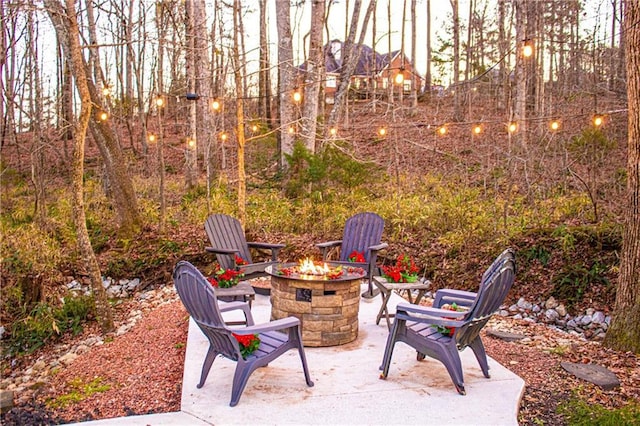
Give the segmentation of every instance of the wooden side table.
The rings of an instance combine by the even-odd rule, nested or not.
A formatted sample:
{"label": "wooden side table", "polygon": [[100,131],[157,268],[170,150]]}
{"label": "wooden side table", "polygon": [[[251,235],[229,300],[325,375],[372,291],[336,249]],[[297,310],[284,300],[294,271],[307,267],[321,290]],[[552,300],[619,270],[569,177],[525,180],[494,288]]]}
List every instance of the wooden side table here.
{"label": "wooden side table", "polygon": [[[421,278],[413,283],[402,283],[388,282],[383,276],[374,276],[372,280],[379,290],[382,300],[382,305],[376,319],[376,325],[378,325],[383,315],[385,316],[388,328],[391,328],[390,318],[396,315],[392,313],[389,313],[387,304],[394,290],[398,292],[401,296],[403,291],[405,291],[409,303],[419,304],[427,290],[431,287],[431,281]],[[419,290],[414,300],[412,292],[414,290]]]}
{"label": "wooden side table", "polygon": [[[241,281],[235,286],[228,288],[215,288],[214,291],[218,299],[225,302],[238,301],[243,301],[248,303],[251,308],[252,302],[255,298],[255,291],[248,281]],[[229,325],[233,325],[246,324],[246,321],[235,321],[226,323]]]}

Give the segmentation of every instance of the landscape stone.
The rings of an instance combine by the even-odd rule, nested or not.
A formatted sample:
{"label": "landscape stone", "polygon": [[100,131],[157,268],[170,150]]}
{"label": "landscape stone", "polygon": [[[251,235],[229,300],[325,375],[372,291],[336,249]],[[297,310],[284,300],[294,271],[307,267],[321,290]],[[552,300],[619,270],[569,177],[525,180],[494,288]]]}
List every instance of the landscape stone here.
{"label": "landscape stone", "polygon": [[13,402],[14,392],[10,390],[0,390],[0,413],[4,413],[8,411],[12,408],[13,408]]}
{"label": "landscape stone", "polygon": [[548,309],[553,309],[557,307],[558,305],[557,301],[556,300],[552,295],[545,303],[545,308]]}
{"label": "landscape stone", "polygon": [[594,364],[586,364],[565,362],[561,362],[561,365],[565,370],[579,378],[595,384],[605,390],[610,390],[620,386],[620,383],[616,375],[606,368],[602,366]]}
{"label": "landscape stone", "polygon": [[592,322],[599,324],[600,324],[604,323],[605,319],[605,316],[603,312],[599,311],[596,311],[592,316]]}
{"label": "landscape stone", "polygon": [[508,342],[516,341],[524,339],[526,336],[521,334],[508,332],[492,329],[487,329],[487,334],[491,336],[495,337]]}

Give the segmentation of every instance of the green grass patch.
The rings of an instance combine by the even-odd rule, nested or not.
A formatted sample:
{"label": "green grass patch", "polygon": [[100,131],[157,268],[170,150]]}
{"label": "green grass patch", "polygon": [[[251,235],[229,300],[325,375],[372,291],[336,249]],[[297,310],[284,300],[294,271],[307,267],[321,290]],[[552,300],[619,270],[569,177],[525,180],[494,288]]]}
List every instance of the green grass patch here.
{"label": "green grass patch", "polygon": [[558,412],[564,416],[568,426],[612,426],[635,425],[640,424],[640,405],[637,403],[632,403],[617,409],[609,409],[597,404],[589,404],[576,398],[573,398],[559,405]]}
{"label": "green grass patch", "polygon": [[83,383],[81,379],[77,378],[68,383],[71,390],[69,393],[62,395],[48,402],[49,406],[57,408],[63,408],[71,404],[79,402],[97,393],[104,393],[112,388],[109,384],[104,384],[102,378],[98,377],[87,383]]}

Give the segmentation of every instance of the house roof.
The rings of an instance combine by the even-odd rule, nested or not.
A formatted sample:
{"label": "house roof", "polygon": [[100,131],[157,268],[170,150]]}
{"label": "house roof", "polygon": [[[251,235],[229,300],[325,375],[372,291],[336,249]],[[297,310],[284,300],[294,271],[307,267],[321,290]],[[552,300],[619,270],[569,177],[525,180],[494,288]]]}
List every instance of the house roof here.
{"label": "house roof", "polygon": [[[387,68],[393,59],[402,53],[398,50],[385,54],[376,53],[370,46],[356,44],[355,47],[358,47],[360,52],[353,75],[364,76],[372,76],[377,75],[386,68]],[[325,72],[329,73],[340,74],[343,65],[341,54],[344,44],[342,41],[334,39],[324,46],[325,66]],[[302,71],[306,70],[306,61],[298,67]],[[405,55],[405,63],[411,63]]]}

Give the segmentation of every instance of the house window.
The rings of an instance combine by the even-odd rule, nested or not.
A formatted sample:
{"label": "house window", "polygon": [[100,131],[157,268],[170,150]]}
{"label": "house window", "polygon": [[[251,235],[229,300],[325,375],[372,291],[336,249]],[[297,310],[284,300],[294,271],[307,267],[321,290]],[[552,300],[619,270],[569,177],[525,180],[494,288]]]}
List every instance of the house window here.
{"label": "house window", "polygon": [[326,87],[331,88],[335,88],[336,86],[337,81],[336,76],[331,75],[327,75],[326,82]]}

